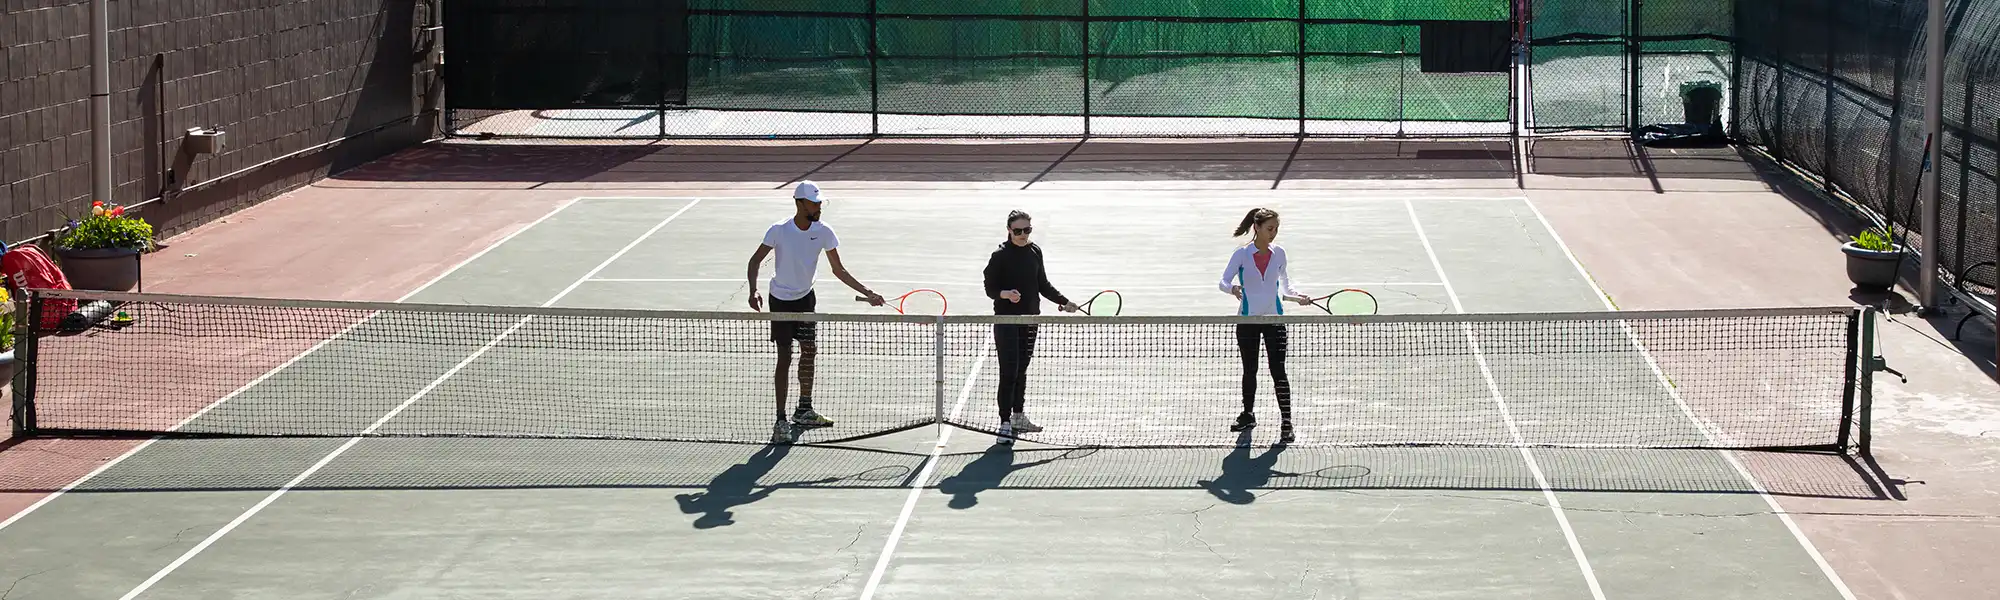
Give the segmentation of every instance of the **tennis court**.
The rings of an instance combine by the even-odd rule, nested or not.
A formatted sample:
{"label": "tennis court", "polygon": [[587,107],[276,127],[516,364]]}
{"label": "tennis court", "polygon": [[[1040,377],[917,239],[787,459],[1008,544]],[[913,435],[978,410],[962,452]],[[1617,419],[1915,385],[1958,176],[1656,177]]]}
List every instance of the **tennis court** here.
{"label": "tennis court", "polygon": [[[837,423],[792,446],[767,446],[771,358],[763,320],[747,311],[742,269],[765,226],[790,214],[779,194],[759,197],[580,197],[393,304],[126,296],[135,324],[40,341],[39,427],[214,434],[153,441],[0,528],[0,576],[13,582],[9,597],[965,597],[1843,598],[1846,589],[1729,447],[1848,445],[1852,421],[1842,412],[1855,312],[1830,308],[1604,315],[1611,307],[1528,200],[1517,197],[1338,196],[1208,200],[1023,194],[1015,198],[836,198],[827,211],[849,270],[884,296],[922,287],[943,291],[957,320],[944,322],[859,304],[828,274],[819,285],[824,312],[817,407]],[[1236,219],[1259,204],[1280,211],[1294,274],[1311,295],[1360,286],[1381,299],[1381,316],[1300,324],[1292,335],[1301,442],[1274,447],[1275,426],[1231,434],[1236,364],[1225,318],[1234,302],[1214,288]],[[1127,317],[1052,323],[1029,380],[1029,412],[1049,430],[1013,446],[993,444],[991,335],[978,275],[1010,209],[1030,211],[1055,284],[1072,297],[1119,289]],[[1839,470],[1839,456],[1777,458],[1802,470]],[[1265,379],[1259,410],[1274,411]]]}

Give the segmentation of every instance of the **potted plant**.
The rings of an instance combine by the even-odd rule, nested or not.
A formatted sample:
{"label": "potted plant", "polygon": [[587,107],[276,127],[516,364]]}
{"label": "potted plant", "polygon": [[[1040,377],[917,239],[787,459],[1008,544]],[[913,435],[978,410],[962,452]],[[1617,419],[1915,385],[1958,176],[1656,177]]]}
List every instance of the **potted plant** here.
{"label": "potted plant", "polygon": [[1868,291],[1887,291],[1896,283],[1904,247],[1894,242],[1884,228],[1872,227],[1855,236],[1841,248],[1847,257],[1846,267],[1849,278],[1857,288]]}
{"label": "potted plant", "polygon": [[16,371],[14,317],[15,306],[6,286],[0,286],[0,378],[0,386],[10,385]]}
{"label": "potted plant", "polygon": [[61,231],[53,242],[54,253],[72,288],[84,290],[129,291],[138,283],[140,272],[140,255],[154,248],[153,227],[142,219],[126,215],[124,207],[97,202],[92,203],[92,213],[82,221],[71,219],[67,228]]}

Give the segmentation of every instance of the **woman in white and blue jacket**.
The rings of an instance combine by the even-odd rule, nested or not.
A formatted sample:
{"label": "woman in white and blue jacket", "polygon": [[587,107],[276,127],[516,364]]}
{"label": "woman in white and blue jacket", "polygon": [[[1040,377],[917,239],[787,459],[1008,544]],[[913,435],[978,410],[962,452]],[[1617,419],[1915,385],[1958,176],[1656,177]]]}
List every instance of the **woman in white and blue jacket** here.
{"label": "woman in white and blue jacket", "polygon": [[[1234,237],[1253,231],[1252,241],[1233,252],[1219,284],[1220,290],[1239,298],[1238,316],[1283,315],[1283,301],[1289,300],[1302,305],[1310,305],[1310,298],[1296,291],[1288,271],[1286,251],[1273,243],[1280,225],[1277,212],[1258,207],[1248,212],[1235,231]],[[1285,368],[1286,330],[1282,323],[1264,324],[1237,324],[1236,335],[1243,366],[1242,378],[1243,410],[1230,430],[1240,432],[1255,427],[1254,404],[1259,340],[1265,348],[1281,414],[1281,442],[1293,442],[1289,383]]]}

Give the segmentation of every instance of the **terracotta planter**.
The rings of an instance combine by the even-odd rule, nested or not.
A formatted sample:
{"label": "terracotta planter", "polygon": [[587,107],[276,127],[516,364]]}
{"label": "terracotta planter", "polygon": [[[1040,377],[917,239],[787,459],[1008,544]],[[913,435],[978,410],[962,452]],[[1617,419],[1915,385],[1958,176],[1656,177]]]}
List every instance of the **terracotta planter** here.
{"label": "terracotta planter", "polygon": [[73,289],[105,291],[133,291],[140,279],[140,263],[142,255],[138,249],[59,249],[54,250],[62,271]]}

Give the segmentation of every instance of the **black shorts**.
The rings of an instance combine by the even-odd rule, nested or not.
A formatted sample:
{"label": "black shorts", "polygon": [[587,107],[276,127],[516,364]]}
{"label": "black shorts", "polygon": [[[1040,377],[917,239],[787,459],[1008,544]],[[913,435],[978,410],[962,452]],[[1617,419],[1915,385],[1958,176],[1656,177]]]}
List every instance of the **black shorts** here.
{"label": "black shorts", "polygon": [[[772,342],[782,343],[788,340],[807,342],[816,340],[816,323],[811,321],[773,321],[771,327]],[[770,298],[769,311],[773,313],[784,312],[809,313],[815,312],[816,304],[816,292],[808,292],[808,294],[796,300],[783,300],[774,296]]]}

